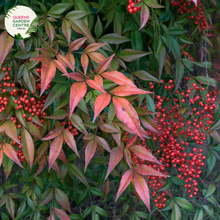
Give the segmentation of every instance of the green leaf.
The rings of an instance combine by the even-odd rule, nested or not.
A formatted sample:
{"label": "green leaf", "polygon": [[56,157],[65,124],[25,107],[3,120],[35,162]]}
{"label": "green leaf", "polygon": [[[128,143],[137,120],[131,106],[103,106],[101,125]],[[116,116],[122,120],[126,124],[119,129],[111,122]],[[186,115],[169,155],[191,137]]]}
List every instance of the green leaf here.
{"label": "green leaf", "polygon": [[171,216],[171,220],[180,220],[181,218],[181,213],[179,208],[178,205],[174,204],[174,206],[172,210]]}
{"label": "green leaf", "polygon": [[145,2],[149,7],[154,8],[164,8],[164,6],[158,4],[156,1],[152,0],[144,0],[144,4]]}
{"label": "green leaf", "polygon": [[101,22],[99,16],[97,16],[97,21],[95,25],[95,34],[98,39],[101,35],[103,31],[103,27]]}
{"label": "green leaf", "polygon": [[57,110],[56,112],[53,112],[55,113],[49,116],[44,116],[44,118],[54,119],[58,120],[62,120],[62,119],[66,118],[67,114],[67,112],[65,111],[65,110],[61,109]]}
{"label": "green leaf", "polygon": [[90,14],[90,12],[77,10],[76,10],[69,12],[65,17],[65,18],[70,20],[73,21],[73,20],[77,20],[86,16]]}
{"label": "green leaf", "polygon": [[193,43],[190,39],[183,35],[181,36],[179,36],[180,41],[184,42],[182,43],[193,44]]}
{"label": "green leaf", "polygon": [[208,215],[213,219],[216,220],[215,215],[214,217],[213,211],[210,207],[206,205],[202,205],[202,206],[205,210]]}
{"label": "green leaf", "polygon": [[93,206],[96,212],[102,216],[107,217],[108,217],[108,215],[106,211],[100,207],[95,205]]}
{"label": "green leaf", "polygon": [[179,206],[185,209],[194,211],[194,209],[191,203],[188,202],[185,198],[179,197],[174,197],[175,202],[177,202]]}
{"label": "green leaf", "polygon": [[177,61],[177,58],[180,58],[181,57],[180,52],[180,48],[178,42],[172,37],[170,37],[171,43],[171,50],[173,54],[173,55]]}
{"label": "green leaf", "polygon": [[197,209],[193,220],[203,220],[203,210],[199,208],[200,209]]}
{"label": "green leaf", "polygon": [[215,87],[217,86],[217,82],[214,78],[203,76],[195,76],[194,79],[205,85],[209,85]]}
{"label": "green leaf", "polygon": [[100,38],[99,41],[100,42],[114,44],[120,44],[125,42],[130,41],[130,39],[126,37],[124,37],[120,35],[112,33],[113,34],[107,34]]}
{"label": "green leaf", "polygon": [[137,50],[129,49],[125,49],[121,51],[117,56],[123,60],[127,62],[131,62],[135,60],[151,53],[152,52],[135,51]]}
{"label": "green leaf", "polygon": [[50,105],[56,100],[62,96],[66,91],[67,89],[67,85],[64,85],[56,84],[51,90],[47,98],[43,108],[42,111],[42,112]]}
{"label": "green leaf", "polygon": [[132,49],[142,51],[143,49],[143,42],[141,34],[141,32],[135,29],[136,30],[132,31],[131,35],[131,39]]}
{"label": "green leaf", "polygon": [[215,192],[216,188],[216,186],[215,185],[211,183],[211,185],[210,183],[206,192],[206,194],[204,198],[206,198],[213,194]]}
{"label": "green leaf", "polygon": [[71,3],[59,3],[55,4],[48,12],[48,15],[53,15],[51,16],[55,15],[58,15],[62,13],[68,8],[73,6],[73,4]]}
{"label": "green leaf", "polygon": [[216,159],[215,155],[211,152],[208,152],[208,159],[207,157],[208,169],[206,175],[205,179],[206,178],[210,175],[210,174],[214,167],[216,163]]}
{"label": "green leaf", "polygon": [[102,193],[99,189],[94,187],[90,187],[91,192],[95,195],[98,196],[100,196],[105,197],[104,193]]}
{"label": "green leaf", "polygon": [[150,81],[159,82],[160,84],[160,81],[149,73],[145,71],[141,70],[134,72],[134,74],[139,78],[143,80]]}
{"label": "green leaf", "polygon": [[201,62],[194,62],[196,65],[201,67],[210,69],[212,67],[212,63],[207,61],[203,62],[199,63]]}
{"label": "green leaf", "polygon": [[214,182],[219,182],[220,180],[220,172],[218,174],[217,172],[216,178],[215,176]]}
{"label": "green leaf", "polygon": [[182,79],[184,74],[184,67],[180,60],[177,60],[176,67],[176,79],[175,90],[177,90]]}

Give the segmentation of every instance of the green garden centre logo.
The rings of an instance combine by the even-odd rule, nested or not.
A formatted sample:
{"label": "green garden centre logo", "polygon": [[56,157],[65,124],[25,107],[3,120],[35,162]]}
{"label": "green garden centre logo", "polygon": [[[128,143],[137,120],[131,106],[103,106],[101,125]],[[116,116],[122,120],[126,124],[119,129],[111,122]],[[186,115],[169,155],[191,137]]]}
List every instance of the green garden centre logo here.
{"label": "green garden centre logo", "polygon": [[9,10],[5,16],[4,23],[6,31],[13,37],[19,39],[24,39],[30,37],[30,36],[32,32],[36,32],[38,27],[39,21],[37,16],[34,11],[30,8],[26,6],[17,5]]}

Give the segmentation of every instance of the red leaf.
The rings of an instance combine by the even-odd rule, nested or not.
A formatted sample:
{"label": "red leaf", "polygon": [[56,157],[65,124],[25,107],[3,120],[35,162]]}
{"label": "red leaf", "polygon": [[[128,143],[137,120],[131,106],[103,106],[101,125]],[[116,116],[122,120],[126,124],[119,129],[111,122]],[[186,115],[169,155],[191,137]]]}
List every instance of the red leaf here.
{"label": "red leaf", "polygon": [[66,130],[64,130],[64,139],[65,141],[72,150],[76,153],[78,157],[80,157],[78,152],[75,140],[72,134],[70,134],[72,133]]}
{"label": "red leaf", "polygon": [[132,181],[133,177],[133,170],[131,169],[129,170],[127,170],[123,175],[121,179],[118,191],[116,196],[116,200],[115,200],[116,202],[119,197],[124,191],[130,183]]}
{"label": "red leaf", "polygon": [[62,147],[59,155],[58,158],[64,162],[65,163],[67,163],[67,161],[64,150],[63,151]]}
{"label": "red leaf", "polygon": [[99,63],[99,65],[97,69],[97,74],[101,74],[102,73],[109,68],[110,64],[112,60],[115,55],[114,53],[113,55],[103,61]]}
{"label": "red leaf", "polygon": [[93,80],[89,79],[85,81],[87,82],[87,84],[94,89],[99,91],[103,93],[107,93],[106,92],[102,87],[100,84]]}
{"label": "red leaf", "polygon": [[30,58],[30,60],[34,60],[43,62],[47,62],[51,60],[51,56],[50,56],[47,54],[41,54],[33,58]]}
{"label": "red leaf", "polygon": [[77,105],[82,99],[85,95],[87,90],[87,87],[85,82],[75,82],[77,83],[73,83],[71,87],[70,95],[70,99],[69,103],[70,111],[69,116],[70,114],[70,118],[74,110]]}
{"label": "red leaf", "polygon": [[136,135],[131,138],[129,138],[129,140],[127,142],[126,147],[130,147],[134,145],[136,141],[137,137]]}
{"label": "red leaf", "polygon": [[54,139],[50,147],[49,158],[49,171],[52,166],[54,162],[57,158],[59,155],[62,148],[63,142],[63,135],[62,132],[59,136]]}
{"label": "red leaf", "polygon": [[8,34],[5,30],[0,36],[0,43],[1,41],[0,46],[0,66],[1,68],[3,61],[4,63],[5,58],[8,54],[12,48],[12,47],[14,43],[14,38],[13,38],[10,36]]}
{"label": "red leaf", "polygon": [[81,62],[85,75],[87,72],[87,70],[89,61],[88,57],[84,52],[81,56]]}
{"label": "red leaf", "polygon": [[109,92],[117,96],[127,96],[139,94],[148,94],[153,92],[150,92],[140,89],[134,87],[129,85],[123,85],[119,86]]}
{"label": "red leaf", "polygon": [[54,63],[52,62],[47,62],[42,65],[41,72],[41,96],[45,90],[54,77],[56,72],[56,67]]}
{"label": "red leaf", "polygon": [[75,65],[75,59],[73,55],[71,54],[72,55],[68,55],[71,53],[67,53],[66,57],[61,55],[57,55],[57,59],[64,65],[73,71],[74,71]]}
{"label": "red leaf", "polygon": [[103,89],[103,78],[99,75],[95,75],[94,81],[95,80]]}
{"label": "red leaf", "polygon": [[54,65],[55,63],[56,68],[57,68],[62,72],[65,74],[67,74],[67,71],[64,65],[61,61],[57,60],[53,60]]}
{"label": "red leaf", "polygon": [[87,53],[93,52],[97,50],[101,47],[107,44],[99,43],[94,43],[89,45],[85,48],[84,52]]}
{"label": "red leaf", "polygon": [[79,49],[84,43],[87,39],[87,37],[82,37],[84,38],[80,38],[72,42],[69,48],[69,52],[75,51]]}
{"label": "red leaf", "polygon": [[84,172],[85,172],[90,161],[94,155],[97,147],[97,141],[95,140],[91,140],[91,142],[90,140],[86,146],[85,153],[85,165]]}
{"label": "red leaf", "polygon": [[52,130],[43,138],[41,139],[44,140],[49,140],[54,138],[61,134],[62,130],[62,128],[57,128],[53,130]]}
{"label": "red leaf", "polygon": [[91,52],[93,53],[88,53],[88,54],[91,59],[97,63],[99,63],[106,59],[104,55],[100,53],[96,52]]}
{"label": "red leaf", "polygon": [[69,201],[67,195],[61,190],[57,188],[55,188],[55,197],[57,201],[60,205],[71,213],[71,209]]}
{"label": "red leaf", "polygon": [[146,117],[141,117],[141,122],[146,129],[151,132],[157,134],[161,134],[161,132],[158,128],[155,121],[151,118],[148,116]]}
{"label": "red leaf", "polygon": [[61,173],[59,169],[59,168],[58,164],[55,160],[54,163],[53,163],[51,168],[56,171],[60,176],[61,174]]}
{"label": "red leaf", "polygon": [[24,168],[20,162],[17,156],[16,152],[13,147],[9,144],[8,143],[4,143],[3,146],[3,150],[6,155],[13,161],[19,165],[20,167]]}
{"label": "red leaf", "polygon": [[38,204],[38,205],[43,206],[49,203],[53,198],[53,188],[50,188],[48,189],[41,195],[41,199]]}
{"label": "red leaf", "polygon": [[121,148],[117,147],[115,148],[113,148],[110,153],[110,157],[109,162],[107,173],[105,179],[106,179],[111,172],[115,167],[121,160],[123,156],[123,152]]}
{"label": "red leaf", "polygon": [[22,150],[24,154],[26,160],[30,167],[31,170],[33,164],[34,158],[34,151],[35,151],[33,139],[32,138],[28,131],[24,128],[22,128],[21,133],[21,141],[23,146]]}
{"label": "red leaf", "polygon": [[56,220],[54,214],[53,210],[52,210],[48,219],[49,220]]}
{"label": "red leaf", "polygon": [[140,145],[135,145],[131,147],[128,148],[132,151],[132,152],[140,158],[143,159],[150,161],[155,162],[159,164],[161,163],[150,153],[150,152]]}
{"label": "red leaf", "polygon": [[[3,151],[4,150],[0,149],[0,168],[3,160]],[[1,147],[3,146],[2,144]]]}
{"label": "red leaf", "polygon": [[58,217],[62,220],[70,220],[70,219],[66,213],[66,211],[65,213],[62,209],[54,208],[54,210]]}
{"label": "red leaf", "polygon": [[101,137],[97,136],[96,137],[97,143],[100,145],[109,152],[111,151],[108,144],[106,140]]}
{"label": "red leaf", "polygon": [[151,211],[150,208],[150,199],[149,190],[148,186],[146,182],[142,176],[135,172],[134,173],[134,180],[135,188],[138,194],[142,200],[149,210],[150,211]]}
{"label": "red leaf", "polygon": [[55,31],[53,25],[48,21],[47,20],[45,27],[46,32],[52,44],[54,37]]}
{"label": "red leaf", "polygon": [[103,124],[102,124],[99,126],[101,129],[102,130],[105,132],[110,133],[121,133],[121,131],[117,129],[113,126],[109,124],[105,123]]}
{"label": "red leaf", "polygon": [[141,165],[137,166],[134,168],[139,174],[144,175],[160,176],[164,177],[168,177],[168,176],[157,171],[151,167],[146,165]]}
{"label": "red leaf", "polygon": [[97,97],[95,101],[94,114],[93,122],[94,122],[96,118],[100,113],[110,102],[111,98],[110,94],[107,93],[103,93],[105,94],[102,94],[98,96]]}
{"label": "red leaf", "polygon": [[130,168],[132,167],[131,162],[131,154],[127,147],[125,147],[124,150],[124,157],[127,163]]}
{"label": "red leaf", "polygon": [[43,157],[39,163],[38,168],[34,176],[35,177],[36,176],[43,171],[47,164],[47,160],[46,156],[44,157]]}
{"label": "red leaf", "polygon": [[124,98],[114,97],[113,96],[113,101],[115,108],[116,115],[120,121],[124,122],[133,132],[135,134],[141,137],[142,137],[142,133],[139,119],[137,113],[134,108],[129,102],[129,101]]}
{"label": "red leaf", "polygon": [[79,73],[77,72],[70,72],[72,73],[63,74],[63,75],[71,78],[75,80],[76,81],[84,81],[84,77]]}
{"label": "red leaf", "polygon": [[141,22],[140,20],[140,26],[139,30],[143,28],[146,24],[149,18],[150,12],[149,14],[149,10],[147,6],[147,5],[143,4],[141,8],[140,17]]}
{"label": "red leaf", "polygon": [[11,121],[6,121],[4,124],[4,130],[8,137],[9,137],[13,140],[20,144],[21,144],[19,140],[18,139],[17,134],[17,130],[15,124],[10,120]]}
{"label": "red leaf", "polygon": [[70,42],[71,34],[71,26],[67,19],[63,19],[62,26],[62,31],[65,36],[69,45]]}
{"label": "red leaf", "polygon": [[109,80],[114,82],[119,85],[129,85],[133,87],[136,87],[135,84],[122,73],[117,71],[112,71],[110,72],[106,72],[101,74],[103,77]]}

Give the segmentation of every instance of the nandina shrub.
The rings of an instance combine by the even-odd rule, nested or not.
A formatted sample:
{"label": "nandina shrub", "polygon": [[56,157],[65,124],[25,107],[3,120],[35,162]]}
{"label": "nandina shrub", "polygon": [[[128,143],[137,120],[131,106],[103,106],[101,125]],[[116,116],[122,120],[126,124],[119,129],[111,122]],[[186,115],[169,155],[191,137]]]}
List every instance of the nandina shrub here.
{"label": "nandina shrub", "polygon": [[[218,28],[215,23],[219,15],[219,2],[194,0],[168,1],[141,0],[135,1],[100,0],[87,2],[83,0],[65,1],[9,1],[0,4],[1,8],[0,63],[1,67],[0,100],[0,165],[4,170],[5,178],[0,189],[0,210],[1,219],[111,219],[115,218],[126,219],[219,219],[219,186],[220,176],[217,169],[220,137],[218,132],[219,124],[219,79],[217,75],[219,43]],[[11,38],[4,29],[3,20],[4,14],[15,4],[27,5],[37,13],[39,20],[38,30],[29,39],[21,40]]]}

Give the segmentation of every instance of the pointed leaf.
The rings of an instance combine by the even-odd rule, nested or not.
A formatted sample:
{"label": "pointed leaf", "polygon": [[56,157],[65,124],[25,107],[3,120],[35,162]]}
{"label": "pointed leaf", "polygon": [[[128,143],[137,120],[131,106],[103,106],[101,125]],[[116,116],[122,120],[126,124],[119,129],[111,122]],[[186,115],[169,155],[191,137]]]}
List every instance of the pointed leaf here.
{"label": "pointed leaf", "polygon": [[54,138],[60,135],[62,131],[62,129],[61,128],[57,128],[53,130],[52,130],[43,138],[41,139],[44,140],[49,140]]}
{"label": "pointed leaf", "polygon": [[146,24],[149,18],[150,12],[149,14],[149,10],[147,6],[147,5],[143,4],[141,8],[140,17],[141,22],[140,20],[140,26],[139,30],[143,28]]}
{"label": "pointed leaf", "polygon": [[67,196],[63,191],[57,188],[55,188],[55,197],[57,201],[60,205],[71,213],[71,209],[68,197]]}
{"label": "pointed leaf", "polygon": [[41,199],[38,204],[39,206],[43,206],[47,204],[52,200],[53,196],[53,188],[50,188],[48,189],[41,195]]}
{"label": "pointed leaf", "polygon": [[134,180],[135,188],[139,196],[147,207],[149,211],[151,210],[150,207],[150,198],[149,189],[147,184],[145,180],[142,176],[135,172],[134,173]]}
{"label": "pointed leaf", "polygon": [[93,52],[97,50],[103,46],[107,45],[106,44],[98,43],[94,43],[89,45],[85,48],[84,52],[86,53]]}
{"label": "pointed leaf", "polygon": [[136,87],[135,84],[122,73],[117,71],[113,71],[109,72],[105,72],[101,74],[103,77],[109,80],[114,82],[115,83],[119,85],[129,85],[133,87]]}
{"label": "pointed leaf", "polygon": [[62,64],[64,63],[59,60],[53,60],[52,62],[55,64],[56,68],[57,68],[62,72],[65,74],[67,74],[67,71],[65,67],[65,64]]}
{"label": "pointed leaf", "polygon": [[60,86],[60,84],[56,84],[50,91],[48,95],[42,110],[42,112],[49,106],[62,96],[66,91],[68,87],[65,85]]}
{"label": "pointed leaf", "polygon": [[76,153],[78,157],[80,157],[77,149],[76,143],[74,137],[71,133],[72,132],[70,132],[66,130],[64,130],[64,139],[68,146]]}
{"label": "pointed leaf", "polygon": [[41,72],[41,96],[45,90],[54,77],[56,72],[56,67],[54,63],[55,62],[47,62],[42,65]]}
{"label": "pointed leaf", "polygon": [[88,54],[90,58],[91,59],[97,63],[99,64],[100,63],[106,59],[106,58],[103,54],[96,52],[90,52],[92,53],[88,53]]}
{"label": "pointed leaf", "polygon": [[147,55],[151,53],[152,52],[147,52],[139,51],[131,49],[125,49],[121,51],[117,56],[123,60],[127,62],[131,62],[137,59]]}
{"label": "pointed leaf", "polygon": [[46,22],[45,29],[48,36],[52,44],[54,38],[55,32],[53,25],[47,20]]}
{"label": "pointed leaf", "polygon": [[101,94],[98,96],[97,97],[95,101],[94,114],[93,122],[94,122],[96,118],[106,106],[110,103],[111,99],[111,95],[107,93],[103,93],[105,94]]}
{"label": "pointed leaf", "polygon": [[85,81],[87,82],[87,83],[90,87],[103,93],[107,93],[106,92],[100,84],[93,80],[89,79]]}
{"label": "pointed leaf", "polygon": [[87,87],[85,82],[75,82],[77,83],[73,83],[71,87],[70,96],[70,100],[69,104],[70,108],[70,112],[69,115],[71,116],[76,106],[82,99],[85,95],[87,90]]}
{"label": "pointed leaf", "polygon": [[54,163],[53,163],[51,168],[57,172],[55,173],[59,173],[57,174],[61,175],[58,164],[55,160]]}
{"label": "pointed leaf", "polygon": [[3,62],[10,51],[11,50],[14,43],[14,38],[13,38],[10,36],[8,34],[5,30],[0,36],[0,52],[1,50],[0,57],[0,67],[1,67]]}
{"label": "pointed leaf", "polygon": [[69,20],[63,19],[62,26],[62,31],[67,40],[68,44],[70,44],[71,32],[71,26],[69,22],[67,21]]}
{"label": "pointed leaf", "polygon": [[135,134],[139,136],[140,137],[142,137],[142,133],[139,119],[137,114],[135,110],[128,100],[124,99],[126,98],[113,97],[113,102],[115,106],[115,109],[116,115],[120,121],[124,122],[133,132]]}
{"label": "pointed leaf", "polygon": [[87,70],[89,62],[88,56],[84,53],[82,53],[81,58],[81,62],[85,75],[87,72]]}
{"label": "pointed leaf", "polygon": [[54,162],[57,158],[59,155],[62,148],[63,142],[63,135],[62,133],[57,137],[55,138],[50,147],[49,158],[49,171],[52,166]]}
{"label": "pointed leaf", "polygon": [[80,73],[76,72],[70,72],[72,73],[63,74],[63,75],[71,78],[77,81],[84,81],[84,78]]}
{"label": "pointed leaf", "polygon": [[23,167],[18,158],[16,152],[13,147],[9,144],[8,143],[4,143],[3,146],[3,150],[4,152],[7,156],[8,157],[13,161],[19,165],[19,166],[23,168]]}
{"label": "pointed leaf", "polygon": [[106,140],[101,137],[97,136],[95,138],[98,144],[99,144],[105,149],[109,152],[111,151],[109,146]]}
{"label": "pointed leaf", "polygon": [[137,71],[135,71],[134,74],[139,78],[143,80],[150,81],[152,81],[162,83],[160,81],[149,73],[145,71],[141,70]]}
{"label": "pointed leaf", "polygon": [[140,145],[135,145],[131,147],[128,148],[133,152],[133,153],[139,157],[139,158],[144,159],[148,161],[154,162],[160,164],[158,160],[146,149]]}
{"label": "pointed leaf", "polygon": [[13,200],[10,196],[7,196],[6,205],[6,207],[12,219],[14,219],[15,209],[15,204]]}
{"label": "pointed leaf", "polygon": [[81,170],[74,164],[70,163],[68,163],[68,170],[80,180],[89,190],[89,185],[85,176]]}
{"label": "pointed leaf", "polygon": [[110,57],[99,63],[97,70],[97,74],[101,74],[102,73],[109,68],[110,64],[112,60],[115,55],[115,54],[111,55]]}
{"label": "pointed leaf", "polygon": [[[0,149],[0,167],[1,167],[3,159],[3,151],[4,150]],[[2,145],[1,146],[2,148]]]}
{"label": "pointed leaf", "polygon": [[119,197],[124,191],[130,183],[132,181],[133,177],[133,170],[131,169],[129,170],[127,170],[123,175],[121,179],[118,191],[116,197],[115,201],[117,201],[117,200]]}
{"label": "pointed leaf", "polygon": [[87,39],[87,37],[82,37],[84,38],[80,38],[72,42],[69,48],[69,52],[75,51],[79,49],[84,43]]}
{"label": "pointed leaf", "polygon": [[30,167],[31,170],[33,164],[34,158],[34,152],[35,148],[34,147],[34,143],[32,138],[28,131],[24,128],[22,128],[21,131],[21,141],[23,146],[22,150],[24,154],[25,158],[28,163]]}
{"label": "pointed leaf", "polygon": [[153,133],[157,134],[161,134],[161,132],[158,128],[156,123],[153,119],[148,116],[144,116],[146,117],[141,117],[141,122],[147,130]]}
{"label": "pointed leaf", "polygon": [[126,37],[113,33],[109,34],[107,34],[100,38],[99,40],[100,42],[104,42],[112,44],[120,44],[125,42],[130,41],[130,39]]}
{"label": "pointed leaf", "polygon": [[133,87],[129,85],[122,85],[120,86],[119,86],[110,91],[110,93],[111,93],[117,96],[127,96],[139,94],[148,94],[153,92],[150,92],[140,89]]}
{"label": "pointed leaf", "polygon": [[94,155],[97,147],[97,141],[95,140],[91,140],[91,142],[90,140],[86,146],[85,151],[85,165],[84,172],[85,172],[90,161]]}
{"label": "pointed leaf", "polygon": [[106,179],[111,172],[115,167],[121,160],[123,157],[123,152],[121,148],[117,147],[115,148],[113,148],[110,153],[110,157],[109,162],[107,173],[105,179]]}
{"label": "pointed leaf", "polygon": [[54,119],[59,120],[65,119],[67,115],[67,112],[65,110],[61,109],[57,110],[56,112],[53,112],[55,113],[49,116],[44,116],[44,118]]}
{"label": "pointed leaf", "polygon": [[134,145],[137,139],[137,136],[136,135],[131,138],[129,138],[129,140],[127,142],[126,147],[130,147]]}
{"label": "pointed leaf", "polygon": [[138,166],[137,165],[134,169],[136,170],[136,172],[142,175],[146,175],[159,176],[166,177],[168,176],[157,171],[151,167],[143,164],[142,164]]}
{"label": "pointed leaf", "polygon": [[39,163],[38,168],[34,176],[35,177],[36,176],[44,170],[47,164],[47,160],[46,156],[44,157],[43,157]]}
{"label": "pointed leaf", "polygon": [[125,160],[130,168],[132,167],[131,162],[131,154],[127,147],[125,147],[124,150],[124,156]]}
{"label": "pointed leaf", "polygon": [[171,220],[180,220],[181,218],[181,213],[179,208],[177,204],[174,204],[173,208],[172,209]]}
{"label": "pointed leaf", "polygon": [[28,131],[35,137],[39,139],[42,139],[42,136],[39,129],[38,128],[35,124],[28,122],[26,122]]}
{"label": "pointed leaf", "polygon": [[9,137],[13,140],[17,142],[19,144],[21,144],[18,139],[17,135],[17,131],[16,126],[13,121],[9,120],[11,121],[6,121],[8,122],[4,123],[4,128],[5,132],[7,135]]}
{"label": "pointed leaf", "polygon": [[83,121],[82,120],[78,115],[74,114],[73,113],[70,119],[71,122],[74,126],[75,127],[84,134],[87,134],[88,133],[85,126]]}
{"label": "pointed leaf", "polygon": [[66,57],[61,55],[57,55],[57,59],[64,65],[73,71],[74,71],[75,65],[75,59],[73,55],[71,54],[73,56],[67,55],[71,53],[67,53]]}
{"label": "pointed leaf", "polygon": [[62,220],[71,220],[66,213],[66,211],[65,213],[62,209],[54,208],[54,210],[58,217]]}
{"label": "pointed leaf", "polygon": [[52,210],[48,219],[49,220],[56,220],[54,214],[53,210]]}

